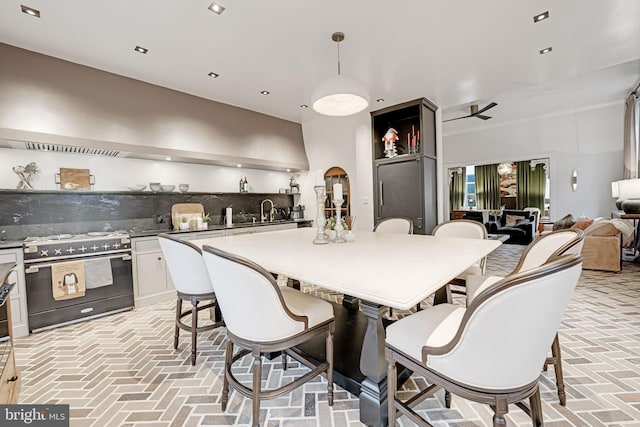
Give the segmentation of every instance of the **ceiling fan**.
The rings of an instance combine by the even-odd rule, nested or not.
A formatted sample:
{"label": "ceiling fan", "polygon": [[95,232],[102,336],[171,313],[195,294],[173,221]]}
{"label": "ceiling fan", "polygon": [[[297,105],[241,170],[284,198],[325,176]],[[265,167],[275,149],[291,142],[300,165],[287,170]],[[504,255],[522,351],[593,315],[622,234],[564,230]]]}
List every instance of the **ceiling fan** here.
{"label": "ceiling fan", "polygon": [[483,120],[487,120],[493,117],[481,114],[484,112],[498,105],[496,102],[492,102],[480,110],[479,111],[477,103],[470,106],[470,110],[471,114],[466,116],[459,117],[451,119],[446,120],[442,121],[445,122],[462,119],[466,118],[475,117]]}

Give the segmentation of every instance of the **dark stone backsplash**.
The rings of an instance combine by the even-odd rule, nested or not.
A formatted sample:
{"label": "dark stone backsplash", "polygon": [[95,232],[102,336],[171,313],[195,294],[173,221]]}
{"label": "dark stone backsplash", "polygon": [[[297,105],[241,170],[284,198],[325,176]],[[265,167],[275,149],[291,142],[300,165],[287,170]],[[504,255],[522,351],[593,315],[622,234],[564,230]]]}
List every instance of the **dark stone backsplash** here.
{"label": "dark stone backsplash", "polygon": [[225,208],[231,206],[233,210],[233,223],[260,221],[260,203],[265,199],[271,199],[277,209],[276,219],[286,219],[294,202],[294,196],[290,194],[258,193],[177,193],[126,192],[42,191],[0,190],[0,230],[4,230],[2,237],[9,240],[21,240],[30,236],[44,236],[63,233],[77,234],[93,231],[106,231],[121,230],[132,231],[163,230],[171,228],[171,206],[176,203],[202,203],[206,213],[210,213],[212,224],[224,224]]}

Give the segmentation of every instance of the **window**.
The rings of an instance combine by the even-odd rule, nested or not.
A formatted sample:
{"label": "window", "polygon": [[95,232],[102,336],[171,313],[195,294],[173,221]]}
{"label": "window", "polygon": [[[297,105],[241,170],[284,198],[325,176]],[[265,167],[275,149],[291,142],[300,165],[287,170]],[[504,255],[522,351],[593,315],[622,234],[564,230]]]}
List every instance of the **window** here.
{"label": "window", "polygon": [[466,175],[465,198],[465,202],[464,206],[468,208],[476,208],[475,185],[475,166],[466,166]]}

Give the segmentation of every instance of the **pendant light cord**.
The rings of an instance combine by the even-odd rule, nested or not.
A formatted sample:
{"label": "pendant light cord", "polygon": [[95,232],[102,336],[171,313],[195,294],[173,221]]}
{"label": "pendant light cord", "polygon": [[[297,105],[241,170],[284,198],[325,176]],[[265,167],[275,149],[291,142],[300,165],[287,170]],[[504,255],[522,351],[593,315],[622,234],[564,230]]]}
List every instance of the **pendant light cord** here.
{"label": "pendant light cord", "polygon": [[340,41],[337,41],[337,51],[338,63],[337,61],[338,69],[338,75],[339,77],[341,73],[340,60]]}

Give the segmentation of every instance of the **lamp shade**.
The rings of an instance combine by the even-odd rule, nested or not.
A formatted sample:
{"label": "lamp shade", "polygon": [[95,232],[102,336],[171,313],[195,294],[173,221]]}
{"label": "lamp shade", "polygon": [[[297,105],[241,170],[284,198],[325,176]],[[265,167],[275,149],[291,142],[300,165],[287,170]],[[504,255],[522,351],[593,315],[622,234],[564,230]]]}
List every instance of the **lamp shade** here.
{"label": "lamp shade", "polygon": [[317,112],[324,115],[333,116],[348,116],[364,110],[369,104],[367,92],[361,84],[354,80],[344,76],[339,75],[322,83],[314,92],[312,96],[312,108]]}
{"label": "lamp shade", "polygon": [[640,199],[640,179],[628,179],[626,180],[622,180],[617,182],[618,186],[618,197],[623,200],[630,199]]}

